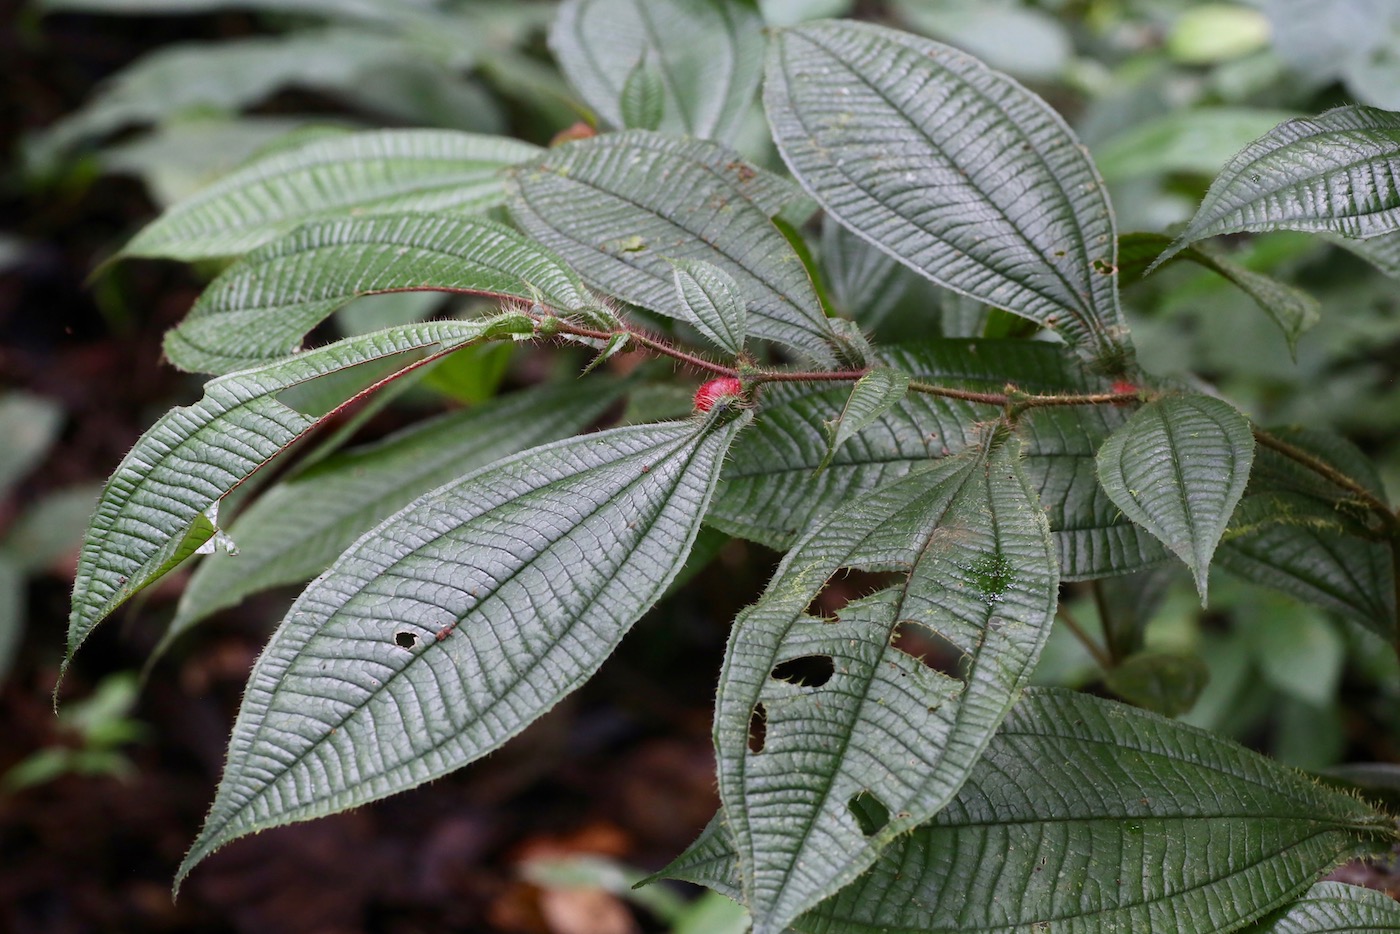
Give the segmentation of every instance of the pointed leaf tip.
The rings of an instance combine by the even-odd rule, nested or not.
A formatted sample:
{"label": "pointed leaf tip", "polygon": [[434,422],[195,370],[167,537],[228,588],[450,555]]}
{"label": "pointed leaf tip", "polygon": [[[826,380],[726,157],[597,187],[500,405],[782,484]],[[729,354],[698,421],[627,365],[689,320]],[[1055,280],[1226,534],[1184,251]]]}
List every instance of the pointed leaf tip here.
{"label": "pointed leaf tip", "polygon": [[[168,412],[141,437],[105,485],[80,553],[71,602],[67,655],[69,659],[99,622],[129,598],[190,556],[216,532],[207,511],[277,454],[325,419],[338,403],[365,389],[365,378],[377,384],[480,338],[500,325],[488,320],[439,322],[395,328],[337,342],[295,357],[210,381],[200,402]],[[341,386],[330,407],[307,413],[283,400],[286,394],[351,372],[360,380]]]}
{"label": "pointed leaf tip", "polygon": [[416,500],[363,537],[307,588],[288,612],[254,668],[230,743],[228,763],[206,823],[180,870],[180,878],[213,851],[238,837],[270,827],[336,812],[407,789],[460,767],[505,743],[589,677],[678,573],[690,551],[732,438],[753,416],[741,410],[711,417],[614,429],[533,448],[458,479]]}
{"label": "pointed leaf tip", "polygon": [[951,290],[1011,311],[1057,332],[1084,356],[1109,364],[1131,353],[1117,295],[1115,224],[1104,184],[1087,152],[1061,117],[1047,103],[1016,82],[950,46],[876,25],[835,20],[810,23],[777,32],[769,48],[764,99],[778,149],[793,173],[831,217],[916,272]]}
{"label": "pointed leaf tip", "polygon": [[1103,442],[1096,457],[1097,474],[1105,491],[1126,516],[1152,533],[1188,565],[1205,604],[1208,570],[1216,548],[1245,489],[1253,461],[1255,444],[1250,423],[1237,409],[1216,398],[1200,395],[1179,395],[1162,398],[1143,407]]}
{"label": "pointed leaf tip", "polygon": [[909,374],[890,367],[876,367],[856,382],[841,412],[835,420],[826,423],[825,427],[829,441],[828,449],[818,469],[823,469],[829,464],[837,449],[861,431],[871,425],[906,396],[910,380]]}
{"label": "pointed leaf tip", "polygon": [[722,270],[708,262],[677,259],[671,262],[678,306],[684,317],[717,346],[734,356],[742,353],[748,329],[746,305],[742,293],[734,279]]}
{"label": "pointed leaf tip", "polygon": [[[737,619],[718,693],[715,730],[720,791],[741,865],[742,886],[757,931],[775,932],[864,871],[890,841],[940,810],[958,790],[1028,678],[1052,622],[1059,580],[1058,567],[1044,512],[1021,467],[1019,442],[1000,429],[984,431],[971,448],[851,500],[794,546],[762,598]],[[821,619],[807,613],[830,579],[850,571],[885,572],[901,568],[899,579]],[[753,741],[754,718],[766,724],[761,744]],[[893,749],[900,755],[873,757],[867,750]]]}

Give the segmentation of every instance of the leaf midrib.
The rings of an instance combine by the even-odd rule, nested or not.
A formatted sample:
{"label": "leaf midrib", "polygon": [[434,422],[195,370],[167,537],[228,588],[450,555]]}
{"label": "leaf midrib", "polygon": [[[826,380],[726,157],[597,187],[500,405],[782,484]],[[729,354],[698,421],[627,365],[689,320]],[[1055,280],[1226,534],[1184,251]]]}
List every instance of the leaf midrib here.
{"label": "leaf midrib", "polygon": [[[337,729],[347,722],[383,691],[402,674],[409,671],[420,658],[426,657],[426,652],[419,652],[402,667],[390,673],[379,685],[376,690],[368,693],[364,701],[351,705],[349,710],[334,723],[324,735],[330,735],[329,730]],[[244,813],[269,793],[274,786],[273,782],[266,782],[252,796],[248,797],[226,818],[218,825],[217,830],[221,832],[235,822],[235,818]],[[542,553],[547,550],[547,546],[531,556],[529,561],[522,562],[507,576],[498,580],[493,591],[471,608],[471,612],[475,612],[498,595],[502,587],[516,577],[535,562]],[[648,473],[640,473],[635,479],[607,500],[594,508],[579,522],[574,525],[575,530],[589,519],[608,507],[621,496],[649,477]],[[413,553],[449,534],[456,529],[448,529],[416,545],[413,551],[401,557],[379,572],[375,577],[381,577],[391,569],[412,557]],[[280,774],[286,775],[322,745],[319,741],[310,744],[300,753],[284,764],[279,763]],[[698,448],[707,435],[700,433],[694,436],[682,439],[673,445],[673,449],[666,457],[674,456],[677,449],[693,444]],[[590,596],[579,613],[575,615],[574,624],[584,615],[585,610],[593,605],[606,588],[607,581],[603,581],[594,594]],[[438,741],[416,757],[420,759],[424,756],[459,738],[455,732]],[[673,495],[675,490],[685,478],[685,471],[683,468],[677,472],[677,478],[658,510],[663,511]],[[311,807],[333,797],[340,792],[333,792],[328,794],[314,795],[302,803],[301,807]],[[395,768],[402,768],[403,762],[398,765],[363,777],[361,784],[387,774]],[[266,722],[265,716],[250,742],[250,746],[254,746],[262,735]],[[644,539],[655,524],[655,517],[647,525],[648,530],[639,536],[639,540]],[[362,586],[343,601],[342,606],[354,596],[364,591]],[[210,832],[210,827],[201,833],[201,838],[214,837]],[[627,461],[643,455],[642,451],[628,456]],[[310,639],[297,651],[299,656],[310,643]],[[493,706],[477,714],[477,719],[481,719]],[[272,698],[276,696],[274,692],[269,694],[268,707],[270,709]],[[295,657],[287,661],[286,666],[289,670]],[[529,493],[537,493],[545,488],[536,488]],[[339,613],[339,607],[327,621]],[[523,679],[518,677],[514,683],[518,684]],[[554,539],[549,544],[551,545],[559,539]],[[614,466],[623,462],[613,462]]]}

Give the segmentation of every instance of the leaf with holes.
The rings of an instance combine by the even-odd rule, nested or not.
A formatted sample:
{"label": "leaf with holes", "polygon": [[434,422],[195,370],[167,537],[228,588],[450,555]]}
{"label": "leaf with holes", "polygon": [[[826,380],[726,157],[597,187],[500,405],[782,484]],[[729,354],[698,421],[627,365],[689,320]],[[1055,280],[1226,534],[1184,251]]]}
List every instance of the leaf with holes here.
{"label": "leaf with holes", "polygon": [[229,527],[228,534],[238,545],[238,555],[215,554],[207,557],[193,574],[163,641],[168,643],[213,612],[237,604],[246,596],[279,585],[306,581],[325,570],[356,538],[417,497],[453,479],[518,451],[574,434],[598,419],[625,391],[625,383],[591,380],[543,386],[508,395],[463,411],[449,413],[371,445],[333,455],[308,470],[263,492]]}
{"label": "leaf with holes", "polygon": [[208,818],[176,881],[222,844],[261,829],[339,811],[417,785],[467,764],[504,743],[589,677],[680,570],[693,543],[729,444],[750,414],[743,413],[616,429],[539,447],[505,459],[421,497],[361,539],[305,591],[288,612],[253,671],[231,740],[229,760]]}
{"label": "leaf with holes", "polygon": [[[1259,445],[1246,492],[1227,529],[1215,559],[1221,567],[1252,582],[1278,589],[1329,611],[1341,612],[1390,640],[1396,631],[1394,571],[1390,548],[1370,526],[1367,507],[1347,491],[1332,485],[1317,474],[1268,446]],[[1384,489],[1374,464],[1358,449],[1340,436],[1315,430],[1274,429],[1272,436],[1354,479],[1383,500]]]}
{"label": "leaf with holes", "polygon": [[306,333],[336,309],[361,296],[412,289],[475,294],[544,305],[561,315],[577,314],[596,322],[605,312],[581,280],[561,259],[517,232],[491,221],[452,214],[415,213],[315,221],[258,249],[230,267],[204,291],[182,324],[166,334],[166,355],[181,369],[224,374],[295,353]]}
{"label": "leaf with holes", "polygon": [[674,134],[731,141],[751,111],[761,75],[764,46],[763,20],[754,3],[743,0],[569,0],[562,4],[549,36],[549,45],[565,75],[583,98],[605,121],[618,128],[642,125],[627,118],[628,92],[642,68],[654,76],[660,112],[655,128]]}
{"label": "leaf with holes", "polygon": [[1248,420],[1229,404],[1215,398],[1198,395],[1178,395],[1161,398],[1143,407],[1105,441],[1096,458],[1098,476],[1105,490],[1126,516],[1156,536],[1192,570],[1203,604],[1206,596],[1208,571],[1215,549],[1247,485],[1254,456],[1254,440]]}
{"label": "leaf with holes", "polygon": [[[1298,338],[1320,319],[1320,304],[1313,296],[1277,279],[1250,269],[1227,258],[1221,251],[1192,245],[1163,263],[1188,260],[1214,272],[1229,281],[1250,297],[1281,329],[1295,358]],[[1165,234],[1136,233],[1123,235],[1119,241],[1120,277],[1125,287],[1141,278],[1156,256],[1172,242]]]}
{"label": "leaf with holes", "polygon": [[259,468],[334,412],[306,398],[324,380],[344,380],[338,398],[341,403],[420,365],[474,341],[529,333],[533,323],[519,315],[495,319],[441,322],[396,328],[344,340],[287,360],[210,381],[200,402],[170,411],[145,432],[106,483],[80,553],[72,597],[65,667],[95,626],[125,600],[163,575],[215,536],[218,502]]}
{"label": "leaf with holes", "polygon": [[[915,470],[928,461],[958,453],[973,442],[975,423],[998,418],[999,407],[912,392],[833,453],[825,470],[817,471],[830,445],[824,422],[843,407],[849,389],[810,384],[765,387],[762,417],[736,443],[725,471],[725,480],[708,521],[734,535],[784,550],[813,524],[854,497]],[[1083,580],[1129,573],[1167,561],[1169,554],[1154,537],[1126,518],[1097,482],[1093,456],[1105,439],[1128,419],[1128,411],[1110,406],[1037,408],[1022,414],[1026,472],[1046,507],[1064,579]],[[1008,381],[1033,394],[1109,392],[1110,380],[1087,373],[1065,349],[1047,343],[1006,340],[933,340],[880,349],[880,362],[928,383],[986,392],[1000,392]]]}
{"label": "leaf with holes", "polygon": [[1014,81],[949,46],[874,25],[829,21],[779,31],[769,51],[764,100],[779,150],[797,178],[835,219],[934,282],[1049,327],[1089,356],[1112,368],[1121,366],[1130,351],[1117,297],[1115,225],[1103,183],[1087,154],[1059,115]]}
{"label": "leaf with holes", "polygon": [[834,362],[837,339],[799,256],[770,218],[793,200],[792,187],[748,165],[736,153],[706,141],[672,139],[638,130],[592,137],[556,147],[540,160],[510,171],[510,211],[522,228],[565,259],[594,286],[664,316],[678,318],[671,261],[707,261],[733,278],[747,306],[750,335],[785,343],[824,363]]}
{"label": "leaf with holes", "polygon": [[733,355],[742,353],[747,333],[747,313],[744,300],[738,286],[731,277],[710,263],[696,261],[672,260],[677,305],[681,317],[693,325],[708,339],[717,346]]}
{"label": "leaf with holes", "polygon": [[466,213],[482,211],[503,202],[501,169],[539,156],[539,147],[507,138],[437,130],[383,130],[320,139],[258,159],[171,208],[137,234],[122,250],[121,256],[162,257],[187,260],[238,255],[278,237],[309,220],[333,214],[450,210]]}
{"label": "leaf with holes", "polygon": [[1226,233],[1275,230],[1327,231],[1360,239],[1400,231],[1400,114],[1362,106],[1342,106],[1313,117],[1285,121],[1238,153],[1215,178],[1195,216],[1171,247],[1156,260],[1158,265],[1197,240]]}
{"label": "leaf with holes", "polygon": [[[1355,797],[1326,787],[1219,736],[1114,702],[1057,690],[1029,690],[1007,719],[953,802],[929,822],[891,843],[863,877],[792,924],[799,933],[848,934],[878,930],[1036,934],[1043,931],[1233,931],[1293,901],[1321,874],[1348,858],[1385,851],[1395,838],[1392,820]],[[718,818],[689,851],[663,873],[732,893],[738,886],[740,861]],[[1290,934],[1323,929],[1263,926],[1257,934]]]}
{"label": "leaf with holes", "polygon": [[[762,598],[737,618],[716,701],[715,736],[720,793],[740,858],[746,903],[754,915],[756,934],[774,932],[860,874],[889,842],[931,817],[954,796],[1028,679],[1053,620],[1060,578],[1045,516],[1018,461],[1021,445],[1002,428],[986,426],[978,443],[965,452],[872,491],[812,530],[788,555]],[[825,585],[850,573],[898,573],[898,581],[847,603],[830,619],[811,615]]]}
{"label": "leaf with holes", "polygon": [[1336,882],[1319,882],[1308,890],[1304,896],[1273,917],[1246,930],[1245,934],[1393,934],[1400,929],[1400,902],[1384,893],[1368,888]]}
{"label": "leaf with holes", "polygon": [[826,468],[838,448],[861,431],[868,427],[906,396],[910,380],[906,373],[890,367],[875,367],[855,383],[841,411],[835,419],[826,423],[829,445],[819,469]]}

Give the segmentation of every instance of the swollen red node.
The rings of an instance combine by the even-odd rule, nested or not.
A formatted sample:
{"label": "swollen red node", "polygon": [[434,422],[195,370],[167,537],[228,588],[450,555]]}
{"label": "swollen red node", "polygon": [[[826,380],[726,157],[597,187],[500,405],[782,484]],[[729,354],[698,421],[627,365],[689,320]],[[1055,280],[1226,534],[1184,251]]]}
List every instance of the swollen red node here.
{"label": "swollen red node", "polygon": [[726,377],[709,381],[701,385],[697,390],[694,397],[694,405],[696,410],[700,412],[709,412],[716,402],[723,398],[742,396],[742,383],[738,378]]}

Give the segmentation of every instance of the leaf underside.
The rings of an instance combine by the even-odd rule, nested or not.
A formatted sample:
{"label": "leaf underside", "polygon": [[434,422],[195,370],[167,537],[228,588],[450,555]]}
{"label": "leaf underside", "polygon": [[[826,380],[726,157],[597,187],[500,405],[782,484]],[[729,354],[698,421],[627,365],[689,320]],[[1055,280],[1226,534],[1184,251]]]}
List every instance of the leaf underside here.
{"label": "leaf underside", "polygon": [[1247,934],[1391,934],[1400,929],[1400,901],[1373,889],[1333,882],[1319,882],[1278,916],[1249,929]]}
{"label": "leaf underside", "polygon": [[[774,932],[860,874],[891,840],[930,817],[954,796],[1029,676],[1053,619],[1059,582],[1057,562],[1043,513],[1018,462],[1019,443],[989,426],[977,446],[876,490],[834,514],[793,549],[762,599],[737,619],[717,698],[715,731],[720,791],[740,857],[745,895],[758,932]],[[832,620],[813,617],[807,609],[829,578],[852,571],[907,573],[902,581],[847,603]],[[807,684],[786,680],[785,668],[819,659],[826,678]],[[896,638],[923,638],[930,654],[948,653],[941,668],[897,644]],[[755,716],[765,721],[765,743],[755,752],[750,739]],[[879,816],[868,827],[857,812],[864,795]]]}
{"label": "leaf underside", "polygon": [[464,474],[525,449],[577,433],[598,418],[624,392],[625,384],[594,379],[581,383],[550,384],[501,397],[467,410],[448,413],[369,446],[337,453],[306,472],[264,491],[227,529],[238,548],[237,556],[217,553],[204,559],[190,579],[163,641],[167,643],[215,611],[237,604],[247,595],[280,585],[306,581],[325,570],[354,540],[418,496]]}
{"label": "leaf underside", "polygon": [[1319,232],[1328,231],[1348,237],[1365,238],[1400,231],[1400,114],[1363,106],[1342,106],[1313,117],[1288,120],[1243,149],[1221,170],[1185,231],[1159,259],[1159,264],[1195,241],[1225,233],[1284,229]]}
{"label": "leaf underside", "polygon": [[770,218],[793,199],[792,189],[746,163],[734,152],[701,140],[676,140],[641,131],[626,131],[559,145],[538,161],[510,170],[510,210],[525,231],[569,262],[591,285],[665,317],[678,318],[671,260],[704,261],[718,267],[735,281],[748,307],[748,328],[752,336],[784,343],[823,363],[834,363],[837,340],[801,260]]}
{"label": "leaf underside", "polygon": [[[1105,931],[1233,931],[1290,902],[1332,866],[1348,858],[1384,850],[1393,838],[1389,820],[1350,795],[1334,791],[1221,737],[1115,702],[1059,690],[1028,690],[1007,719],[955,799],[932,820],[891,843],[864,876],[793,923],[794,930],[816,934],[855,934],[877,930],[993,934],[1098,934]],[[692,848],[663,873],[738,895],[738,858],[723,811]],[[1263,926],[1256,934],[1303,934],[1332,928]],[[1356,915],[1358,926],[1337,929],[1366,931],[1369,915]]]}
{"label": "leaf underside", "polygon": [[[958,453],[973,442],[976,423],[998,417],[998,408],[912,392],[835,451],[825,469],[819,471],[829,441],[824,422],[844,405],[849,389],[786,385],[765,389],[762,416],[736,443],[709,521],[734,535],[784,550],[813,523],[855,496],[905,474],[930,460]],[[1064,580],[1094,579],[1141,570],[1170,557],[1154,537],[1127,519],[1097,483],[1093,456],[1105,438],[1128,419],[1126,411],[1109,406],[1035,408],[1022,415],[1026,472],[1048,512]],[[1042,342],[978,340],[938,340],[879,348],[880,361],[921,381],[984,391],[1000,391],[1008,381],[1033,393],[1106,392],[1110,382],[1087,374],[1064,349]]]}
{"label": "leaf underside", "polygon": [[1098,476],[1105,490],[1127,517],[1147,529],[1186,563],[1193,573],[1203,602],[1209,567],[1217,545],[1247,485],[1256,446],[1249,423],[1236,409],[1219,399],[1198,395],[1175,395],[1156,400],[1143,407],[1105,441],[1097,456]]}
{"label": "leaf underside", "polygon": [[628,83],[639,67],[653,68],[662,93],[661,120],[653,128],[672,134],[731,141],[750,112],[759,83],[765,41],[762,19],[754,5],[728,0],[571,0],[562,4],[550,33],[549,45],[563,71],[587,103],[606,121],[618,129],[630,125],[623,115],[623,102]]}
{"label": "leaf underside", "polygon": [[[214,534],[215,528],[205,513],[267,461],[318,424],[325,415],[307,414],[279,400],[279,394],[322,378],[332,378],[362,365],[384,364],[400,371],[501,330],[501,322],[455,321],[403,327],[347,339],[287,360],[208,382],[201,402],[171,410],[144,433],[110,478],[99,501],[80,554],[72,598],[66,663],[99,621],[136,592],[153,582]],[[528,329],[528,319],[517,324]]]}
{"label": "leaf underside", "polygon": [[391,291],[430,290],[470,293],[544,304],[561,314],[596,307],[597,302],[577,275],[558,258],[521,234],[492,221],[446,213],[418,213],[329,219],[310,223],[250,253],[223,273],[204,292],[184,321],[165,336],[165,354],[180,368],[195,372],[228,373],[282,357],[297,351],[304,335],[333,311],[360,296]]}
{"label": "leaf underside", "polygon": [[797,178],[833,218],[938,284],[1038,322],[1110,369],[1121,366],[1129,350],[1117,297],[1115,224],[1102,181],[1087,154],[1062,119],[1047,104],[1010,79],[949,46],[874,25],[830,21],[779,31],[770,49],[764,100],[779,150]]}
{"label": "leaf underside", "polygon": [[[1246,579],[1282,591],[1330,611],[1343,613],[1391,641],[1397,628],[1392,556],[1388,544],[1378,541],[1366,525],[1367,508],[1317,474],[1262,444],[1257,451],[1249,485],[1214,558],[1220,566]],[[1383,485],[1369,459],[1345,439],[1325,432],[1299,429],[1275,429],[1270,433],[1362,483],[1378,496],[1384,497]]]}
{"label": "leaf underside", "polygon": [[176,884],[204,857],[231,839],[265,828],[340,811],[420,784],[466,764],[504,743],[589,677],[678,572],[695,538],[727,447],[748,414],[725,423],[718,417],[615,429],[538,447],[492,465],[421,497],[361,539],[303,593],[287,614],[254,669],[233,733],[225,772],[202,833],[182,865]]}

